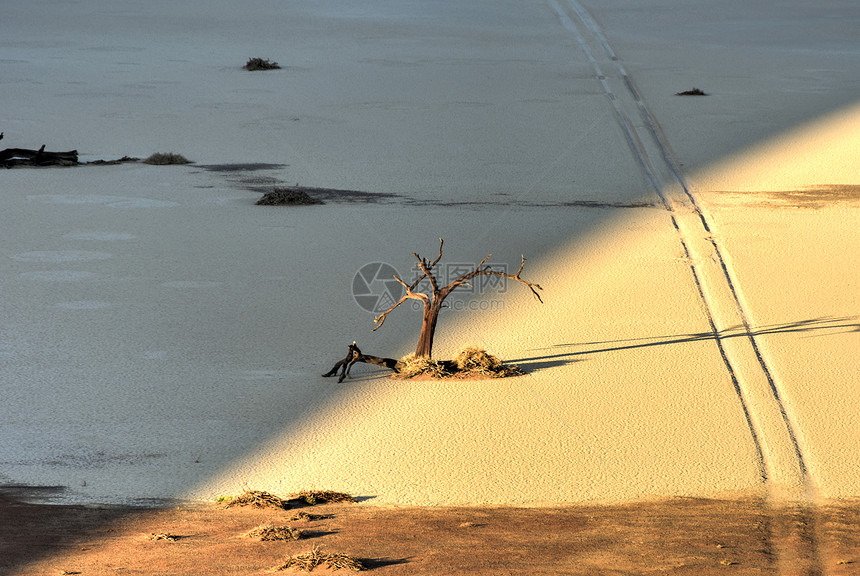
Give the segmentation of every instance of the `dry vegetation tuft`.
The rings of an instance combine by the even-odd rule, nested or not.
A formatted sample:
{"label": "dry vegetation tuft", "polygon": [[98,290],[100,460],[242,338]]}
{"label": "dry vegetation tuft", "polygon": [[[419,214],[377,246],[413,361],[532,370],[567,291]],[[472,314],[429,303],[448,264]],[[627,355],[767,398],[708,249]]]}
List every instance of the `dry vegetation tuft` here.
{"label": "dry vegetation tuft", "polygon": [[277,62],[272,62],[267,59],[257,58],[250,58],[247,62],[243,68],[250,71],[265,70],[279,69],[281,68]]}
{"label": "dry vegetation tuft", "polygon": [[392,377],[398,379],[407,379],[422,375],[426,375],[435,378],[445,378],[453,376],[452,372],[447,368],[446,363],[427,358],[417,358],[410,354],[400,359],[398,366],[398,372],[393,373]]}
{"label": "dry vegetation tuft", "polygon": [[148,536],[148,539],[153,541],[162,540],[174,542],[180,539],[180,536],[175,535],[167,532],[161,533],[153,533]]}
{"label": "dry vegetation tuft", "polygon": [[284,188],[276,188],[269,192],[265,193],[256,203],[258,205],[313,205],[324,204],[324,202],[312,197],[306,192],[300,189]]}
{"label": "dry vegetation tuft", "polygon": [[143,163],[153,165],[181,165],[190,163],[190,161],[180,154],[171,152],[169,153],[154,153],[144,160]]}
{"label": "dry vegetation tuft", "polygon": [[299,522],[311,522],[323,518],[324,516],[308,514],[307,512],[301,511],[297,511],[290,519],[290,521]]}
{"label": "dry vegetation tuft", "polygon": [[288,501],[264,491],[249,490],[242,494],[229,500],[225,507],[228,508],[238,506],[274,507],[284,509],[288,509],[289,505]]}
{"label": "dry vegetation tuft", "polygon": [[310,505],[339,502],[347,502],[352,503],[357,502],[355,498],[349,494],[327,490],[303,490],[298,493],[291,495],[291,499],[295,499],[302,500]]}
{"label": "dry vegetation tuft", "polygon": [[426,358],[416,358],[412,354],[401,359],[398,365],[399,371],[391,376],[400,379],[407,379],[419,376],[429,376],[433,378],[497,378],[523,375],[524,373],[518,366],[505,364],[497,357],[478,347],[469,346],[460,350],[452,361],[438,361]]}
{"label": "dry vegetation tuft", "polygon": [[453,360],[453,363],[459,375],[480,375],[495,378],[522,375],[523,371],[518,366],[512,365],[506,365],[497,357],[489,353],[485,350],[474,346],[467,346],[460,350]]}
{"label": "dry vegetation tuft", "polygon": [[265,524],[256,527],[245,534],[246,537],[260,540],[261,541],[278,541],[299,540],[302,536],[301,530],[286,526],[274,526],[270,524]]}
{"label": "dry vegetation tuft", "polygon": [[322,565],[333,570],[345,569],[355,571],[360,571],[365,569],[360,561],[342,553],[323,553],[320,547],[315,545],[310,552],[303,554],[288,557],[283,564],[274,569],[280,571],[292,568],[301,571],[311,572],[317,567]]}

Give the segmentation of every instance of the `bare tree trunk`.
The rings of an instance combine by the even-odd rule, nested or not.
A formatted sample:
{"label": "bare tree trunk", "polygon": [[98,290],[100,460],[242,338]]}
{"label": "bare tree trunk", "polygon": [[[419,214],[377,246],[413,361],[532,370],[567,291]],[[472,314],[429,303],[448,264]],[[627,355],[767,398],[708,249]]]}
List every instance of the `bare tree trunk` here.
{"label": "bare tree trunk", "polygon": [[441,309],[441,300],[434,299],[433,303],[425,304],[422,326],[417,347],[415,354],[416,358],[432,358],[432,348],[438,316]]}

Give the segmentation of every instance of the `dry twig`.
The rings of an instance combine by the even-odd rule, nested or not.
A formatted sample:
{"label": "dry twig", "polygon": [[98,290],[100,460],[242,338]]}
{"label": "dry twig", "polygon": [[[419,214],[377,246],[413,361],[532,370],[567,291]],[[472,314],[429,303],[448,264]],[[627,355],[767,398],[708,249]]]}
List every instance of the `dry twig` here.
{"label": "dry twig", "polygon": [[225,506],[227,508],[238,506],[275,507],[283,509],[288,509],[289,505],[288,501],[264,491],[249,490],[239,496],[231,499]]}
{"label": "dry twig", "polygon": [[174,542],[181,538],[179,536],[169,533],[165,532],[163,533],[153,533],[148,536],[148,539],[156,541],[159,540],[164,540]]}
{"label": "dry twig", "polygon": [[249,538],[259,539],[261,541],[294,540],[299,540],[302,536],[301,530],[286,526],[274,526],[270,524],[265,524],[257,527],[246,533],[245,536]]}
{"label": "dry twig", "polygon": [[365,569],[360,561],[342,553],[323,553],[320,547],[315,545],[310,552],[303,554],[288,557],[282,566],[276,567],[276,570],[280,571],[292,568],[302,571],[312,572],[318,566],[322,565],[333,570],[346,569],[354,571],[361,571]]}
{"label": "dry twig", "polygon": [[349,494],[327,490],[304,490],[290,496],[291,498],[305,501],[308,505],[339,502],[348,502],[352,503],[356,502],[355,498]]}

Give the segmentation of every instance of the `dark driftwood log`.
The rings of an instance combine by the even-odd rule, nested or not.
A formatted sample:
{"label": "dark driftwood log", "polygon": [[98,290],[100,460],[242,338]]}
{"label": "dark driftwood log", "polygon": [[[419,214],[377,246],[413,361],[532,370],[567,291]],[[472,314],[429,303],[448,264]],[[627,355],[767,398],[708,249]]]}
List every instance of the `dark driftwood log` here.
{"label": "dark driftwood log", "polygon": [[0,161],[5,167],[9,168],[16,165],[39,166],[43,166],[60,165],[65,166],[78,164],[78,152],[75,150],[64,152],[55,152],[45,151],[44,145],[38,150],[16,148],[10,148],[0,151]]}
{"label": "dark driftwood log", "polygon": [[345,358],[337,362],[330,371],[321,376],[326,377],[335,376],[340,369],[341,371],[338,381],[340,383],[348,376],[353,365],[358,362],[366,363],[379,366],[393,370],[395,372],[399,372],[400,368],[397,360],[390,358],[386,358],[362,354],[355,341],[348,346],[348,353]]}

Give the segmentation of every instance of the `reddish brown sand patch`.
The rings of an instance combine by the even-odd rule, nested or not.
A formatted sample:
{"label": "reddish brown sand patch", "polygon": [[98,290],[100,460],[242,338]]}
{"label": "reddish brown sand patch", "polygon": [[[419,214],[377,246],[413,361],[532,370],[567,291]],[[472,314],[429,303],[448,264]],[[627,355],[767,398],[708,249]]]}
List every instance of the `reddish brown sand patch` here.
{"label": "reddish brown sand patch", "polygon": [[[860,504],[837,503],[808,510],[798,508],[772,509],[758,499],[734,500],[683,499],[622,505],[539,508],[387,508],[349,504],[329,504],[315,508],[326,515],[310,524],[315,537],[298,541],[259,542],[243,536],[253,527],[267,523],[289,524],[294,513],[272,509],[246,508],[225,509],[217,504],[202,504],[166,510],[121,509],[27,504],[0,498],[0,574],[17,575],[75,573],[90,575],[128,573],[188,575],[209,574],[261,574],[283,564],[287,557],[308,552],[316,544],[328,552],[347,554],[361,561],[368,570],[379,575],[617,574],[860,574]],[[151,539],[151,534],[168,533],[180,537],[173,541]]]}

